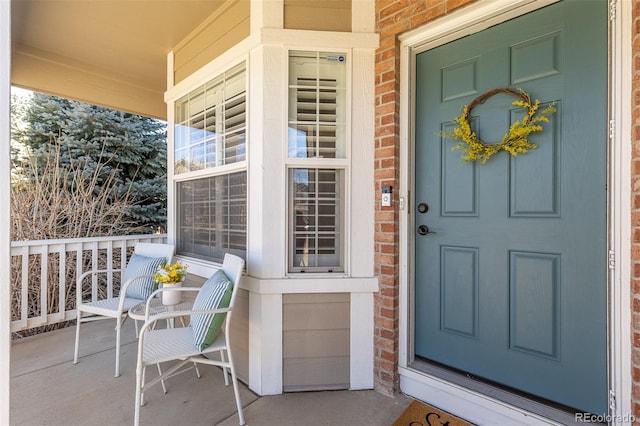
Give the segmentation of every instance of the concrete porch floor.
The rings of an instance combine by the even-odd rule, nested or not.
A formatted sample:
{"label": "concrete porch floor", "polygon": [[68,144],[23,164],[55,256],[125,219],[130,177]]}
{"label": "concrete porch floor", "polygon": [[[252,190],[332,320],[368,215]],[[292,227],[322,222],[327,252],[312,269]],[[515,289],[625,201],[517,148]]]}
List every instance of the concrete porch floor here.
{"label": "concrete porch floor", "polygon": [[[126,321],[123,332],[121,354],[121,377],[114,378],[114,320],[108,320],[82,325],[80,359],[77,365],[72,364],[75,326],[13,342],[11,353],[11,425],[90,425],[103,426],[132,424],[134,411],[136,342],[133,321]],[[290,393],[276,396],[259,397],[241,383],[240,392],[247,425],[391,425],[412,400],[402,394],[392,398],[373,391],[337,391]],[[224,386],[222,372],[219,368],[201,365],[202,378],[198,380],[194,371],[185,372],[167,381],[168,393],[164,395],[159,384],[145,393],[146,405],[141,408],[141,425],[238,425],[232,388]],[[152,378],[156,372],[148,367],[147,375]]]}

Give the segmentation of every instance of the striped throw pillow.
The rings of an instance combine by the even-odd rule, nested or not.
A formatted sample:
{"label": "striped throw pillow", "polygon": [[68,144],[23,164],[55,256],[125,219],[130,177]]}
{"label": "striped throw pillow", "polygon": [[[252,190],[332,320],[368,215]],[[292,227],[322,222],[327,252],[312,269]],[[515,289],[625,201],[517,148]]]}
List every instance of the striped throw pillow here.
{"label": "striped throw pillow", "polygon": [[[124,273],[122,285],[130,279],[144,275],[151,275],[167,260],[163,257],[155,258],[143,256],[134,253],[131,257]],[[156,288],[156,284],[152,277],[151,276],[133,280],[127,289],[126,297],[140,299],[147,299]]]}
{"label": "striped throw pillow", "polygon": [[[222,270],[218,270],[204,283],[197,296],[194,302],[193,311],[225,308],[229,306],[233,288],[233,284]],[[226,316],[226,312],[216,314],[193,314],[191,320],[191,325],[193,332],[193,343],[195,348],[199,350],[203,350],[212,344],[220,333],[222,324]]]}

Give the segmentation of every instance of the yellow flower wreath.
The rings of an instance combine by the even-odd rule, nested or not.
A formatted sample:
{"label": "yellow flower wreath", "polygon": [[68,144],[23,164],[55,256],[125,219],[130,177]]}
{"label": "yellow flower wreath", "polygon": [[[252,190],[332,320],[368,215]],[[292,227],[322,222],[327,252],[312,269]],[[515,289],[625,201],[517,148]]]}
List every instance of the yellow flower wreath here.
{"label": "yellow flower wreath", "polygon": [[[502,150],[509,152],[513,156],[527,152],[532,149],[536,149],[537,145],[528,140],[529,135],[543,130],[542,122],[549,122],[547,115],[557,111],[553,103],[539,112],[540,100],[532,102],[529,94],[520,89],[504,88],[499,88],[488,92],[474,99],[470,104],[463,107],[462,115],[453,119],[458,126],[451,132],[442,133],[444,137],[452,137],[460,141],[451,150],[463,150],[461,158],[466,161],[472,161],[481,160],[484,165],[493,155]],[[510,127],[508,132],[503,137],[501,142],[495,143],[487,143],[480,140],[472,129],[469,121],[473,108],[484,102],[489,98],[501,92],[518,98],[511,104],[528,110],[522,119],[514,122]]]}

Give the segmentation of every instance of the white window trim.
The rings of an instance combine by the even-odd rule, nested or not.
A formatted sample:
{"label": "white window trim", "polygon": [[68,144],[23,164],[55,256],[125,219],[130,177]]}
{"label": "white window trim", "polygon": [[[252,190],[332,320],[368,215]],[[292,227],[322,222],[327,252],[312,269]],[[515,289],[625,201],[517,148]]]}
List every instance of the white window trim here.
{"label": "white window trim", "polygon": [[[338,277],[351,277],[350,271],[352,247],[351,228],[351,215],[352,209],[351,184],[352,180],[351,171],[351,156],[353,139],[352,134],[352,112],[353,104],[352,97],[353,61],[352,49],[330,47],[326,48],[310,47],[304,44],[298,45],[291,44],[284,46],[286,62],[285,67],[287,71],[284,76],[285,82],[284,86],[287,91],[284,97],[286,121],[283,125],[283,134],[288,136],[289,102],[289,59],[292,51],[326,52],[342,54],[346,56],[346,78],[345,97],[347,105],[345,107],[345,158],[301,158],[288,156],[288,149],[285,158],[285,202],[284,211],[286,215],[285,228],[285,235],[286,241],[283,259],[283,276],[295,278],[303,277],[315,278]],[[293,248],[293,242],[289,233],[292,219],[289,206],[289,192],[288,171],[293,168],[328,168],[344,170],[344,194],[342,198],[345,202],[342,207],[343,215],[341,221],[343,237],[341,243],[343,270],[338,272],[318,272],[312,271],[306,272],[290,271],[289,261]],[[310,31],[302,31],[307,36]],[[284,143],[288,146],[288,139]]]}
{"label": "white window trim", "polygon": [[[174,123],[174,102],[185,94],[208,81],[221,70],[229,69],[242,62],[246,63],[249,82],[247,97],[249,113],[262,110],[265,95],[271,91],[251,86],[258,81],[265,83],[261,73],[267,70],[275,79],[278,90],[288,87],[288,50],[309,50],[349,53],[347,96],[351,104],[347,109],[350,141],[347,154],[351,159],[344,164],[350,169],[345,186],[346,208],[345,269],[352,278],[374,277],[374,263],[373,254],[375,244],[372,231],[375,222],[374,213],[375,194],[371,186],[374,179],[374,161],[373,142],[375,133],[371,123],[374,116],[374,106],[370,99],[375,87],[374,65],[376,49],[379,45],[379,35],[375,33],[348,33],[262,28],[259,33],[254,33],[177,84],[168,78],[169,87],[164,96],[168,106],[167,122]],[[280,223],[280,218],[271,215],[256,221],[257,215],[263,215],[267,206],[277,206],[278,213],[286,212],[287,200],[278,193],[273,200],[267,201],[253,192],[262,192],[263,173],[248,163],[248,186],[249,196],[247,232],[249,236],[248,249],[248,272],[267,279],[287,277],[286,248],[279,248],[279,243],[273,243],[281,255],[274,256],[270,246],[273,239],[286,241],[286,223]],[[277,100],[276,110],[266,116],[252,115],[247,130],[247,157],[251,162],[264,155],[259,147],[252,153],[252,146],[286,134],[286,99],[279,93],[269,101]],[[263,176],[285,189],[286,166],[269,173]],[[168,209],[168,240],[174,242],[176,226],[174,210]],[[173,169],[168,169],[168,205],[175,205]],[[168,126],[169,164],[173,164],[173,127]],[[281,128],[277,131],[267,120],[282,115]],[[278,152],[268,153],[269,161],[285,161]],[[168,75],[172,74],[172,55],[168,54]],[[308,279],[322,278],[322,274],[308,275]],[[267,223],[275,225],[268,230],[263,230]],[[357,221],[351,221],[354,212],[358,214]],[[275,51],[280,59],[273,62]],[[357,152],[357,158],[353,158],[352,152]],[[257,89],[263,93],[252,93]]]}
{"label": "white window trim", "polygon": [[[302,276],[322,274],[326,276],[347,276],[347,271],[346,264],[347,260],[346,253],[346,241],[347,235],[345,222],[347,218],[345,212],[347,203],[345,190],[347,179],[347,169],[343,168],[318,166],[313,166],[304,168],[294,167],[287,167],[287,251],[286,255],[287,261],[287,275],[291,276],[304,275]],[[337,248],[340,254],[340,259],[335,268],[342,269],[338,271],[329,271],[333,266],[309,266],[304,270],[290,270],[293,269],[300,269],[293,264],[294,252],[296,249],[293,231],[295,227],[294,222],[295,220],[291,202],[292,192],[292,183],[288,180],[290,170],[299,169],[331,170],[342,171],[340,182],[343,195],[339,197],[339,210],[340,214],[337,218],[339,233]]]}
{"label": "white window trim", "polygon": [[[170,87],[165,94],[165,100],[167,104],[167,155],[167,177],[168,183],[167,206],[167,221],[168,243],[177,243],[178,220],[176,187],[177,183],[245,171],[247,175],[247,227],[246,250],[248,254],[250,225],[249,221],[250,205],[249,201],[250,187],[249,165],[250,153],[250,81],[249,77],[250,69],[249,57],[246,53],[232,58],[231,53],[242,50],[244,43],[251,40],[247,39],[179,83],[179,85]],[[175,156],[175,105],[182,97],[204,85],[228,71],[243,63],[245,64],[245,79],[246,126],[245,131],[246,139],[245,160],[234,163],[212,167],[200,170],[176,174],[174,170]],[[217,262],[183,255],[177,256],[190,264],[199,265],[217,265]],[[173,75],[173,52],[169,52],[167,63],[167,75]],[[204,271],[209,270],[205,267],[197,269]],[[168,83],[173,82],[168,77]]]}
{"label": "white window trim", "polygon": [[242,161],[225,165],[213,167],[201,170],[174,175],[173,182],[179,182],[199,179],[207,177],[229,174],[232,173],[247,170],[248,164],[247,159]]}
{"label": "white window trim", "polygon": [[[167,179],[168,183],[167,204],[167,234],[169,243],[176,243],[177,233],[177,219],[175,186],[177,182],[199,178],[203,178],[225,173],[230,173],[242,170],[246,170],[249,176],[248,164],[250,156],[250,150],[248,141],[250,137],[249,114],[250,97],[249,76],[250,70],[249,49],[259,41],[254,35],[247,38],[230,49],[177,84],[173,80],[174,55],[171,51],[167,56],[167,80],[168,88],[164,96],[167,107]],[[222,166],[179,174],[174,174],[175,154],[175,105],[178,100],[189,93],[227,71],[243,63],[245,64],[245,78],[247,115],[246,140],[246,159],[240,162]],[[249,179],[247,175],[247,194],[250,190]],[[249,225],[247,225],[247,234],[249,231]],[[200,258],[193,261],[202,261]]]}
{"label": "white window trim", "polygon": [[[180,91],[174,90],[171,91],[171,98],[168,98],[169,90],[165,94],[165,100],[168,106],[168,115],[167,122],[168,133],[167,137],[168,141],[167,147],[168,151],[168,174],[169,182],[181,181],[227,173],[243,169],[247,170],[249,157],[249,145],[248,141],[250,136],[249,118],[249,103],[250,99],[249,80],[249,61],[247,56],[243,56],[217,69],[217,74],[210,75],[206,78],[191,76],[183,81],[189,81],[190,83],[180,87]],[[245,130],[246,140],[246,148],[245,160],[225,165],[210,167],[204,169],[176,174],[174,169],[175,165],[175,105],[178,100],[195,90],[207,84],[212,80],[218,78],[226,72],[243,63],[245,64],[245,79],[246,126]],[[172,58],[172,52],[168,55]],[[167,62],[173,63],[173,60]],[[189,80],[194,77],[193,81]]]}

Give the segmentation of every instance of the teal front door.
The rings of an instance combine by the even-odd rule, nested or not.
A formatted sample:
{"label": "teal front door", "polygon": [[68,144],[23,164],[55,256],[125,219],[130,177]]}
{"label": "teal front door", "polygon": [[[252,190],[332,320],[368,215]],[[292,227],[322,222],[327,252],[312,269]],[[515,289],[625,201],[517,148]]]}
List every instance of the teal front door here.
{"label": "teal front door", "polygon": [[[415,195],[411,205],[415,228],[415,356],[512,389],[580,411],[605,414],[607,407],[607,1],[564,1],[417,55],[415,69]],[[484,163],[461,161],[461,152],[450,150],[457,142],[441,135],[453,129],[453,119],[479,95],[503,87],[520,88],[545,105],[554,104],[557,110],[542,131],[529,137],[539,148],[513,158],[503,150]],[[471,126],[485,143],[500,141],[513,121],[522,119],[523,110],[512,105],[513,97],[499,93],[472,109]]]}

